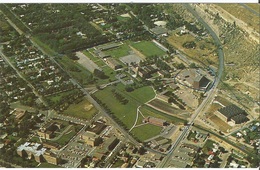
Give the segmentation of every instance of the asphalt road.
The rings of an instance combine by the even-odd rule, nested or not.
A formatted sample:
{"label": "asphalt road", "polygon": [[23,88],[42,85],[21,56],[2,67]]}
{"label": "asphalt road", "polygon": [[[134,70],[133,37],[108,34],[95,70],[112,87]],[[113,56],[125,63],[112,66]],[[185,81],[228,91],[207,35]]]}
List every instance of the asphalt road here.
{"label": "asphalt road", "polygon": [[47,106],[47,103],[43,100],[41,95],[39,95],[33,85],[28,81],[27,80],[17,69],[9,60],[7,56],[5,56],[5,53],[4,55],[0,49],[0,55],[6,62],[9,66],[10,66],[16,71],[17,75],[25,81],[30,88],[31,86],[31,88],[36,96],[37,96],[44,105]]}
{"label": "asphalt road", "polygon": [[224,54],[223,52],[221,43],[217,35],[216,34],[206,22],[198,15],[196,11],[192,9],[192,7],[188,4],[183,4],[184,7],[190,12],[191,12],[204,27],[212,37],[216,46],[218,47],[217,52],[218,52],[219,64],[218,73],[212,86],[211,85],[211,89],[206,93],[208,93],[206,98],[203,101],[200,106],[196,109],[194,114],[192,116],[188,124],[189,124],[183,131],[179,136],[175,142],[172,146],[168,154],[162,161],[158,166],[160,168],[167,166],[167,165],[171,159],[172,156],[174,151],[182,140],[187,136],[184,135],[187,135],[190,129],[191,125],[197,117],[206,106],[211,103],[211,102],[214,98],[214,96],[217,90],[217,85],[219,84],[224,68]]}
{"label": "asphalt road", "polygon": [[[75,79],[73,79],[71,75],[54,59],[56,57],[51,55],[50,55],[46,52],[32,39],[30,34],[26,34],[26,37],[31,41],[34,46],[38,48],[41,52],[49,57],[61,70],[67,73],[70,77],[70,81],[74,84],[78,86],[86,96],[89,101],[99,110],[101,114],[107,117],[110,123],[122,133],[125,137],[127,139],[135,145],[139,147],[143,145],[141,144],[135,140],[132,136],[128,134],[128,132],[116,123],[110,116],[90,95]],[[23,32],[11,21],[7,18],[12,26],[21,34],[23,34]],[[157,151],[147,147],[144,148],[151,152],[162,154],[161,152]],[[44,102],[43,99],[42,101]]]}

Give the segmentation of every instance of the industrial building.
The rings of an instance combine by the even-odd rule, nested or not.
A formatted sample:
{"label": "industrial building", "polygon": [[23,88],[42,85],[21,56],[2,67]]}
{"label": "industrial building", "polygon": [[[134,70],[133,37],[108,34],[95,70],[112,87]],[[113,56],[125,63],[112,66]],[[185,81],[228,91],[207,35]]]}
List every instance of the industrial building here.
{"label": "industrial building", "polygon": [[230,121],[234,123],[235,124],[240,124],[248,121],[249,119],[248,120],[246,112],[237,106],[233,104],[222,108],[221,108],[217,111],[215,113],[219,118],[226,122]]}

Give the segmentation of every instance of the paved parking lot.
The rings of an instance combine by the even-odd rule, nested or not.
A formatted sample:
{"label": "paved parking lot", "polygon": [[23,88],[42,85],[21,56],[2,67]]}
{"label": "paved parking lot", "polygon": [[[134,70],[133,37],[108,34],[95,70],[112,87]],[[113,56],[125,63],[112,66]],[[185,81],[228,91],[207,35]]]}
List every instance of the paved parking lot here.
{"label": "paved parking lot", "polygon": [[80,132],[70,143],[69,143],[67,147],[63,148],[65,149],[60,152],[60,154],[61,158],[67,161],[66,163],[62,165],[63,167],[70,168],[78,167],[79,166],[81,161],[93,148],[85,144],[81,143],[79,138],[81,134]]}

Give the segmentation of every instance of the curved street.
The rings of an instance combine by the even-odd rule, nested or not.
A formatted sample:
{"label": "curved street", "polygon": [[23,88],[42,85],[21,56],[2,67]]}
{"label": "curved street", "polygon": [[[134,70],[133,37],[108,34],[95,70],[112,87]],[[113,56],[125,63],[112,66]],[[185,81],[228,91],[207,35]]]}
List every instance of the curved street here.
{"label": "curved street", "polygon": [[200,105],[195,111],[196,112],[192,115],[188,124],[186,127],[173,144],[167,155],[161,162],[157,167],[161,168],[167,166],[173,155],[173,153],[180,143],[188,134],[189,131],[194,121],[204,108],[209,104],[210,104],[214,97],[217,91],[217,87],[221,79],[222,74],[224,69],[224,53],[222,49],[222,45],[218,37],[214,31],[211,28],[198,14],[189,4],[183,4],[183,5],[188,11],[192,13],[195,18],[200,22],[212,37],[216,46],[217,46],[217,51],[219,60],[219,64],[217,76],[216,76],[211,88],[208,92],[207,96]]}

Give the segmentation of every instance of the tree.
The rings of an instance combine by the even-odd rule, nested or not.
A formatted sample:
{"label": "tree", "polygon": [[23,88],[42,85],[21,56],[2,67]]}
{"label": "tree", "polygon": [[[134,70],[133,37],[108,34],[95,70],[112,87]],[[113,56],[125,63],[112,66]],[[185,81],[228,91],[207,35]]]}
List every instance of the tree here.
{"label": "tree", "polygon": [[130,86],[126,86],[125,89],[127,92],[132,92],[134,90],[133,87]]}
{"label": "tree", "polygon": [[105,75],[106,74],[102,71],[98,69],[95,69],[93,73],[94,75],[95,76],[101,79],[107,79],[108,77],[109,76]]}

